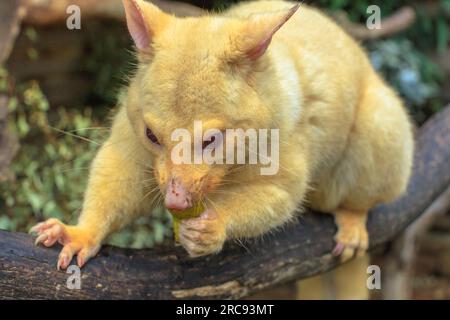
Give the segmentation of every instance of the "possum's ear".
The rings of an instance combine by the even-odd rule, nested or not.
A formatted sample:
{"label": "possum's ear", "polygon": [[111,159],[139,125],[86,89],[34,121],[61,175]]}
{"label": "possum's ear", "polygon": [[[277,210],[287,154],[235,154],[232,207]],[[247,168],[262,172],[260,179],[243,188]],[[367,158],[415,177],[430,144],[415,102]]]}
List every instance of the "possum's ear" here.
{"label": "possum's ear", "polygon": [[142,0],[122,0],[126,15],[127,26],[131,36],[138,50],[146,52],[145,51],[149,50],[153,37],[165,27],[172,17],[169,15],[162,12],[159,8],[152,4]]}
{"label": "possum's ear", "polygon": [[251,60],[256,60],[264,54],[269,46],[274,35],[294,14],[298,9],[300,5],[298,4],[290,9],[276,13],[258,14],[249,17],[249,21],[245,23],[244,29],[241,32],[238,42],[238,50]]}

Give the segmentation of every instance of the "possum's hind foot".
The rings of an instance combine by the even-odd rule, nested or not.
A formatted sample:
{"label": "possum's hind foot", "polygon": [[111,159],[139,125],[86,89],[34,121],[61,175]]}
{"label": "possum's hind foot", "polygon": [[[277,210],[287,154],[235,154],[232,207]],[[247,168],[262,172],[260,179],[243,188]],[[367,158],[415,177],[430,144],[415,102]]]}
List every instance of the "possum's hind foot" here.
{"label": "possum's hind foot", "polygon": [[355,256],[363,256],[367,251],[369,242],[368,233],[366,228],[367,212],[365,211],[355,211],[339,209],[335,212],[335,219],[338,229],[334,239],[335,239],[336,245],[332,252],[333,256],[339,256],[342,261],[346,261]]}

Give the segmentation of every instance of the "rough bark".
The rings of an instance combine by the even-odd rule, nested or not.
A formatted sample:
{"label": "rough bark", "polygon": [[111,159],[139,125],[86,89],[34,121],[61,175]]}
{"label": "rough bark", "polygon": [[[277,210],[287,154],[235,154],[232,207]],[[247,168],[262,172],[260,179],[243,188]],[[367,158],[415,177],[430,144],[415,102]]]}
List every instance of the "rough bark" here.
{"label": "rough bark", "polygon": [[[23,16],[23,11],[20,9],[19,0],[1,1],[0,4],[0,67],[10,54],[19,31],[21,17]],[[18,142],[15,136],[8,131],[7,124],[8,103],[9,98],[6,92],[0,91],[0,182],[10,179],[13,176],[9,170],[9,166],[18,148]]]}
{"label": "rough bark", "polygon": [[[217,298],[241,298],[268,287],[327,271],[340,263],[330,255],[333,245],[333,238],[336,228],[330,215],[308,212],[299,218],[298,223],[294,223],[279,231],[260,239],[246,243],[245,247],[237,244],[228,244],[221,254],[195,259],[189,258],[181,247],[172,247],[149,250],[134,250],[104,247],[97,258],[90,261],[82,271],[81,290],[70,290],[65,286],[69,275],[56,269],[55,265],[60,247],[49,248],[35,247],[31,236],[19,233],[0,232],[0,298],[67,298],[112,299],[117,298],[132,299]],[[401,232],[423,212],[450,184],[450,105],[426,123],[418,132],[414,172],[406,195],[394,203],[377,207],[370,213],[368,224],[371,248],[388,242]]]}

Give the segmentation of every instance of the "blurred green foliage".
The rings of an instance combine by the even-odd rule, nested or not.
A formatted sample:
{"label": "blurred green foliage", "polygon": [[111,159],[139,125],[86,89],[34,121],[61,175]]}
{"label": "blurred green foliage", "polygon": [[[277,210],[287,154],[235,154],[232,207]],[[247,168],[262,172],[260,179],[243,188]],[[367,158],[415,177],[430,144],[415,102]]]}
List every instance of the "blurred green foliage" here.
{"label": "blurred green foliage", "polygon": [[440,98],[440,91],[444,76],[437,66],[425,55],[431,51],[442,53],[448,50],[450,38],[448,17],[450,13],[450,0],[434,0],[434,8],[431,13],[425,11],[425,4],[419,2],[413,3],[408,0],[382,1],[363,0],[320,0],[310,2],[331,12],[340,11],[346,12],[350,20],[364,24],[368,16],[367,9],[370,5],[379,5],[383,19],[404,6],[412,6],[416,9],[417,21],[406,31],[388,40],[371,41],[365,44],[369,52],[374,67],[381,72],[387,81],[397,89],[409,108],[411,114],[418,124],[422,123],[430,116],[442,108],[443,102]]}
{"label": "blurred green foliage", "polygon": [[[16,176],[16,181],[0,183],[0,229],[25,231],[38,222],[53,217],[70,224],[75,224],[81,207],[90,164],[98,147],[108,134],[109,130],[104,119],[99,119],[89,107],[78,109],[61,107],[50,107],[37,82],[32,81],[18,85],[9,104],[9,121],[11,131],[19,137],[21,145],[20,151],[12,165],[12,169]],[[129,228],[111,237],[110,243],[121,246],[134,247],[152,246],[156,243],[161,243],[170,233],[170,228],[164,227],[169,224],[169,217],[161,210],[156,210],[152,216],[142,218]],[[6,89],[8,81],[6,69],[0,69],[0,88]]]}
{"label": "blurred green foliage", "polygon": [[[14,95],[9,102],[9,116],[10,130],[19,137],[21,145],[20,151],[12,165],[12,169],[16,175],[16,180],[12,182],[7,182],[0,185],[0,205],[6,212],[6,216],[2,215],[1,228],[5,228],[7,223],[11,224],[7,228],[25,230],[37,221],[51,217],[64,218],[73,222],[72,217],[64,216],[64,212],[76,212],[81,206],[81,196],[85,186],[84,179],[86,170],[95,150],[95,144],[82,143],[74,137],[79,129],[100,126],[92,120],[92,110],[88,108],[80,111],[73,111],[64,107],[50,108],[48,101],[42,93],[37,82],[33,81],[18,85]],[[87,139],[99,139],[100,130],[91,130]],[[67,130],[69,134],[61,135],[62,130]]]}
{"label": "blurred green foliage", "polygon": [[441,109],[443,104],[440,98],[441,81],[443,80],[443,76],[437,66],[433,63],[422,53],[414,48],[413,44],[407,39],[376,41],[368,44],[369,52],[372,63],[377,70],[379,70],[388,81],[402,96],[409,108],[411,114],[417,123],[421,124],[430,116]]}
{"label": "blurred green foliage", "polygon": [[[11,129],[20,137],[21,149],[12,166],[17,180],[0,184],[0,229],[24,231],[37,222],[52,217],[60,218],[67,223],[75,223],[81,207],[90,163],[99,145],[108,135],[107,109],[115,105],[118,89],[124,85],[135,61],[130,51],[130,41],[128,35],[116,25],[111,25],[109,34],[99,37],[93,32],[84,63],[83,70],[95,80],[88,104],[94,106],[50,106],[38,83],[34,81],[16,84],[9,104]],[[439,92],[443,77],[439,70],[426,55],[429,51],[441,52],[448,49],[448,22],[444,17],[445,12],[450,12],[450,0],[435,0],[440,5],[433,18],[419,11],[418,20],[411,29],[390,39],[365,43],[374,65],[401,94],[417,122],[421,123],[442,105]],[[162,242],[171,236],[170,219],[163,209],[157,210],[150,216],[140,219],[127,229],[112,236],[109,242],[115,245],[133,247],[149,247]],[[330,11],[344,10],[353,21],[364,22],[367,17],[367,6],[375,4],[381,6],[383,18],[409,2],[405,0],[385,1],[359,0],[317,0],[308,2]],[[6,70],[0,68],[0,91],[10,90],[11,85]],[[213,0],[212,7],[217,10],[222,10],[237,0]],[[26,28],[27,36],[38,40],[38,35],[34,29]],[[39,59],[39,52],[30,47],[29,59]]]}
{"label": "blurred green foliage", "polygon": [[89,33],[87,39],[88,43],[82,65],[82,69],[90,78],[95,79],[91,95],[86,103],[96,105],[104,105],[110,107],[115,105],[120,88],[126,85],[128,76],[131,74],[137,62],[134,54],[131,48],[132,42],[123,25],[112,22],[89,21],[86,28],[92,30],[96,30],[101,33],[101,41],[99,41],[99,34],[95,32]]}

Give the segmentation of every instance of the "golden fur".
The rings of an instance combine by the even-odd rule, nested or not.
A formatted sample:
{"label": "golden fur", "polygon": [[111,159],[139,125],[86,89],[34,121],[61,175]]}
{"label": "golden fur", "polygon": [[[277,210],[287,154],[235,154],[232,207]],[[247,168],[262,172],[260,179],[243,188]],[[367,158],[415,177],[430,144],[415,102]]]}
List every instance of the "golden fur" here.
{"label": "golden fur", "polygon": [[[210,210],[200,218],[187,220],[179,231],[185,235],[182,244],[193,257],[220,251],[225,239],[258,236],[291,220],[295,211],[302,203],[317,210],[336,213],[340,228],[335,240],[343,245],[343,254],[350,256],[357,250],[367,249],[366,212],[376,204],[393,200],[405,191],[411,169],[413,149],[411,124],[399,98],[374,70],[362,48],[332,21],[317,10],[302,4],[291,18],[293,3],[282,1],[261,1],[241,3],[225,13],[192,18],[178,18],[165,14],[154,6],[141,0],[124,0],[130,29],[138,46],[139,66],[129,85],[126,96],[115,117],[110,136],[99,151],[92,165],[82,213],[76,226],[68,227],[54,219],[41,224],[32,229],[40,234],[38,240],[48,246],[58,240],[65,244],[57,265],[65,268],[74,254],[78,254],[78,263],[82,265],[97,252],[103,239],[139,215],[150,212],[158,202],[159,192],[164,193],[169,178],[178,177],[198,201],[203,201]],[[175,143],[169,138],[175,128],[192,128],[194,120],[202,120],[207,128],[280,128],[280,171],[274,176],[260,176],[258,166],[206,165],[172,165],[169,152]],[[145,127],[150,127],[163,146],[152,145],[145,136]],[[261,54],[262,47],[274,32],[273,38],[265,53]],[[142,33],[142,16],[147,34]]]}

